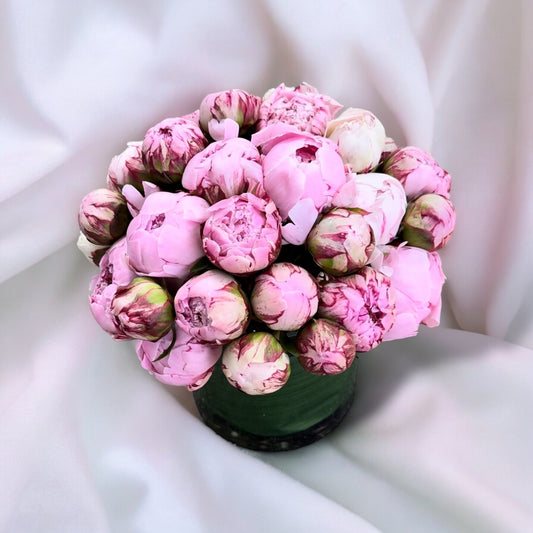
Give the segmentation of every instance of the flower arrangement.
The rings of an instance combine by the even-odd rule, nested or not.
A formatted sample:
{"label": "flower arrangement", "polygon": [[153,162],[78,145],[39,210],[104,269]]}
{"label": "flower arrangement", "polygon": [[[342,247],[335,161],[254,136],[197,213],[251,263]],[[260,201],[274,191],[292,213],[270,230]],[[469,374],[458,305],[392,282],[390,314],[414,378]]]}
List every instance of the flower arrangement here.
{"label": "flower arrangement", "polygon": [[372,112],[356,108],[345,109],[333,99],[305,83],[293,89],[282,84],[259,97],[237,89],[207,95],[193,114],[161,121],[148,130],[142,141],[128,143],[124,151],[110,161],[106,187],[89,192],[82,200],[78,216],[81,233],[77,245],[100,270],[90,283],[89,306],[98,324],[116,340],[135,339],[140,364],[163,383],[197,389],[207,383],[218,360],[229,384],[250,395],[272,394],[287,383],[292,365],[300,365],[311,374],[332,375],[346,371],[360,352],[367,352],[383,342],[415,335],[420,324],[432,327],[439,325],[442,286],[445,280],[438,252],[448,241],[455,225],[455,211],[449,198],[450,177],[427,152],[414,146],[398,147]]}

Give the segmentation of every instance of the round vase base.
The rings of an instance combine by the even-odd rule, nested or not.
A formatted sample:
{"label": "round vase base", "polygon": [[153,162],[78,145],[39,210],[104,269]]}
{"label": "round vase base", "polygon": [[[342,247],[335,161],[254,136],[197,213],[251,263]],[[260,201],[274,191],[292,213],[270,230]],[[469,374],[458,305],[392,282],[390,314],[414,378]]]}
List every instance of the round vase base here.
{"label": "round vase base", "polygon": [[304,430],[286,435],[257,435],[231,425],[228,421],[212,412],[209,406],[205,405],[201,398],[196,398],[196,405],[204,423],[216,433],[226,440],[243,448],[259,451],[270,452],[291,451],[309,445],[321,439],[338,427],[349,411],[353,403],[355,393],[355,389],[346,402],[341,405],[331,414],[319,422]]}
{"label": "round vase base", "polygon": [[294,450],[313,443],[327,435],[339,425],[348,412],[354,401],[356,386],[356,365],[352,364],[345,372],[336,375],[324,376],[313,375],[305,370],[294,358],[291,364],[291,373],[287,383],[276,392],[263,395],[248,395],[230,385],[221,370],[221,365],[217,364],[211,377],[205,385],[193,393],[197,408],[204,423],[221,437],[243,448],[270,452]]}

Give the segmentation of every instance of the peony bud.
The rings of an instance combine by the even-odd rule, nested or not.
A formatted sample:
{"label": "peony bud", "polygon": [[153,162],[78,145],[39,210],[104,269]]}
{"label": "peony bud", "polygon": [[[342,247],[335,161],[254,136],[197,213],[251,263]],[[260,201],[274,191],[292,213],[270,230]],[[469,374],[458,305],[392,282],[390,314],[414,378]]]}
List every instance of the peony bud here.
{"label": "peony bud", "polygon": [[433,251],[441,248],[447,243],[450,238],[455,226],[456,216],[455,210],[452,204],[448,199],[436,194],[426,194],[419,197],[409,204],[402,224],[403,228],[402,235],[403,239],[407,241],[409,245],[420,247],[429,251]]}
{"label": "peony bud", "polygon": [[314,260],[326,273],[336,276],[343,276],[361,268],[368,263],[375,247],[373,232],[363,215],[356,209],[346,208],[334,208],[323,216],[314,226],[307,238],[306,245]]}
{"label": "peony bud", "polygon": [[261,98],[238,89],[231,90],[208,94],[201,102],[199,112],[199,123],[204,133],[208,134],[215,140],[224,140],[224,132],[228,131],[226,121],[232,121],[236,126],[235,130],[232,136],[246,136],[249,132],[253,130],[259,117],[259,110],[261,103]]}
{"label": "peony bud", "polygon": [[149,129],[145,136],[142,146],[143,163],[148,170],[156,173],[151,176],[151,181],[159,185],[172,185],[179,184],[185,167],[191,158],[206,147],[207,141],[198,125],[191,121],[183,118],[168,118]]}
{"label": "peony bud", "polygon": [[[142,367],[149,371],[159,381],[167,385],[180,386],[186,386],[191,390],[196,390],[205,384],[211,376],[215,365],[222,353],[222,347],[218,346],[201,344],[177,326],[174,332],[170,331],[163,337],[156,342],[144,341],[137,341],[136,350]],[[168,350],[168,355],[160,357]],[[174,343],[169,351],[173,339]]]}
{"label": "peony bud", "polygon": [[309,372],[320,375],[329,375],[341,373],[351,366],[356,354],[355,344],[352,335],[337,324],[326,319],[321,318],[312,320],[299,331],[296,341],[296,347],[299,354],[298,359],[301,365]]}
{"label": "peony bud", "polygon": [[109,248],[109,245],[98,245],[90,242],[84,234],[80,232],[77,242],[77,247],[89,261],[98,266],[101,260],[101,259],[105,253]]}
{"label": "peony bud", "polygon": [[192,158],[185,169],[182,180],[182,186],[193,193],[204,198],[211,204],[231,196],[247,192],[251,192],[257,196],[264,197],[265,193],[263,187],[263,173],[259,151],[250,141],[242,138],[235,138],[225,141],[213,142],[205,149]]}
{"label": "peony bud", "polygon": [[265,268],[275,260],[281,250],[281,219],[276,207],[272,201],[259,198],[250,193],[245,193],[238,196],[234,196],[220,201],[209,208],[209,216],[206,221],[203,230],[203,248],[209,260],[221,269],[234,274],[248,274]]}
{"label": "peony bud", "polygon": [[298,329],[302,326],[316,313],[318,306],[318,288],[314,279],[306,270],[294,264],[283,262],[274,264],[267,270],[256,277],[254,286],[250,297],[253,310],[258,319],[266,323],[272,330],[293,331]]}
{"label": "peony bud", "polygon": [[171,298],[167,291],[153,280],[145,277],[139,277],[132,280],[130,284],[126,286],[118,287],[111,305],[111,311],[119,329],[130,338],[154,341],[165,335],[171,328],[174,318]]}
{"label": "peony bud", "polygon": [[274,393],[286,383],[290,375],[290,363],[288,354],[284,352],[282,347],[272,334],[264,332],[253,332],[245,335],[227,345],[224,349],[222,357],[222,370],[230,384],[249,395],[257,395]]}
{"label": "peony bud", "polygon": [[303,83],[295,88],[287,87],[282,84],[266,93],[260,108],[260,118],[257,129],[263,129],[274,124],[280,123],[292,126],[297,130],[323,136],[328,123],[342,106],[330,97],[319,93],[317,89],[306,83]]}
{"label": "peony bud", "polygon": [[353,334],[357,352],[366,352],[376,347],[383,339],[384,334],[393,326],[396,314],[395,303],[395,294],[391,286],[389,278],[371,267],[367,266],[358,272],[344,277],[325,281],[320,288],[319,295],[320,298],[318,316],[331,319]]}
{"label": "peony bud", "polygon": [[247,328],[250,318],[248,302],[238,284],[229,274],[216,270],[210,270],[200,275],[191,278],[178,289],[174,300],[178,325],[199,341],[210,344],[224,344],[242,335]]}
{"label": "peony bud", "polygon": [[385,145],[385,130],[382,124],[374,114],[364,109],[348,108],[337,118],[329,122],[326,131],[326,136],[337,144],[343,160],[351,169],[355,173],[363,173],[370,172],[379,164]]}
{"label": "peony bud", "polygon": [[131,265],[138,273],[158,277],[173,277],[183,281],[189,275],[190,269],[203,255],[201,236],[201,228],[207,217],[209,204],[201,198],[185,193],[155,192],[145,199],[139,213],[131,222],[128,228],[126,237],[127,249]]}
{"label": "peony bud", "polygon": [[127,143],[127,148],[121,153],[113,157],[108,170],[107,179],[107,186],[111,189],[120,192],[125,184],[129,184],[135,187],[136,189],[141,190],[143,181],[149,181],[149,173],[145,167],[142,160],[142,141],[132,142]]}
{"label": "peony bud", "polygon": [[433,157],[428,153],[416,147],[410,146],[399,149],[384,163],[383,171],[399,180],[402,183],[409,201],[423,194],[430,193],[435,193],[448,198],[451,184],[451,178],[449,174],[439,166]]}
{"label": "peony bud", "polygon": [[88,194],[82,199],[78,215],[79,228],[91,243],[99,245],[110,245],[125,233],[131,217],[130,216],[125,198],[118,192],[102,188],[94,190]]}

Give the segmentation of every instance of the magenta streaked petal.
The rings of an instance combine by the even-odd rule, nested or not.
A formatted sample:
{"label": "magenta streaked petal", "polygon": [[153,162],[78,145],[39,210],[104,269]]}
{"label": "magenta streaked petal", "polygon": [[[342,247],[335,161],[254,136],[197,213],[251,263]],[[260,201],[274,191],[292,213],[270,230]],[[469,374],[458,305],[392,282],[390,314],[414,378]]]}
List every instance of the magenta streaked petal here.
{"label": "magenta streaked petal", "polygon": [[179,183],[185,166],[194,155],[205,148],[207,141],[198,125],[190,120],[178,117],[165,119],[148,130],[142,143],[142,156],[144,165],[151,173],[151,181],[163,185],[170,185]]}
{"label": "magenta streaked petal", "polygon": [[352,335],[337,324],[328,320],[320,318],[313,320],[300,330],[296,342],[299,363],[309,372],[320,375],[328,375],[339,374],[349,368],[355,359],[356,351],[354,340]]}

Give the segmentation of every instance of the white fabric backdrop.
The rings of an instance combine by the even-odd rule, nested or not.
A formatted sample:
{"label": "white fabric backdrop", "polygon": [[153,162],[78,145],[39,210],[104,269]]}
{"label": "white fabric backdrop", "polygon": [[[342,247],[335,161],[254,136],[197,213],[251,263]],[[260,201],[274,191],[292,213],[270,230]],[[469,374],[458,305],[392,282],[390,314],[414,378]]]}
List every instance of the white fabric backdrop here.
{"label": "white fabric backdrop", "polygon": [[[443,0],[288,2],[282,0],[197,2],[99,0],[88,2],[4,0],[0,5],[0,279],[1,323],[0,396],[0,530],[8,532],[323,532],[533,532],[533,255],[532,250],[533,198],[533,4],[527,0]],[[115,343],[93,323],[86,301],[88,283],[95,270],[75,249],[77,207],[83,194],[102,185],[110,158],[161,118],[191,112],[205,93],[237,86],[259,94],[283,81],[290,85],[306,81],[345,104],[373,110],[400,144],[415,144],[431,151],[453,177],[452,197],[458,212],[458,229],[442,256],[447,278],[442,328],[422,330],[417,338],[384,344],[361,358],[357,402],[342,427],[325,440],[302,450],[280,454],[249,453],[228,445],[200,423],[188,392],[164,388],[140,368],[130,343]]]}

